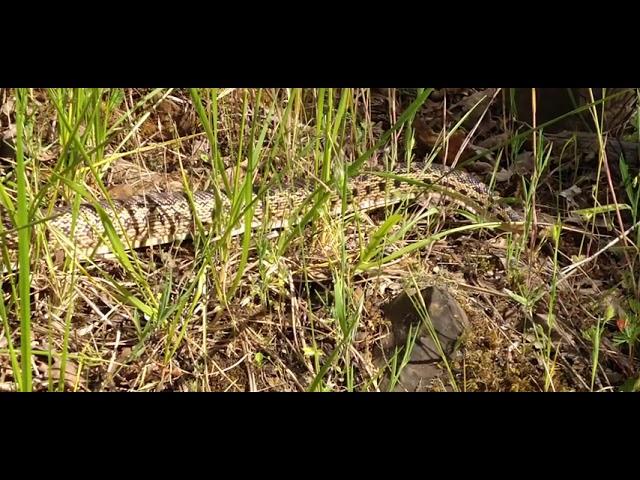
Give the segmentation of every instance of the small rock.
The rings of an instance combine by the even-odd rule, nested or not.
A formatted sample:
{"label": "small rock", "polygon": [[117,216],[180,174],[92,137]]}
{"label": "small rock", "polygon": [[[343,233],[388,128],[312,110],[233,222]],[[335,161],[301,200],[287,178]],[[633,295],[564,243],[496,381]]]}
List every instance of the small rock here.
{"label": "small rock", "polygon": [[[467,316],[456,300],[445,289],[436,287],[427,287],[418,294],[402,294],[382,307],[383,313],[392,322],[392,331],[384,346],[385,358],[393,355],[396,348],[406,347],[410,331],[419,330],[415,343],[412,349],[409,362],[402,371],[395,391],[411,391],[424,390],[432,379],[441,372],[435,364],[442,359],[442,355],[449,356],[454,350],[460,336],[465,332],[469,325]],[[424,316],[422,305],[426,306],[428,315]],[[388,387],[388,377],[383,383],[383,388]],[[424,304],[420,298],[421,294]]]}

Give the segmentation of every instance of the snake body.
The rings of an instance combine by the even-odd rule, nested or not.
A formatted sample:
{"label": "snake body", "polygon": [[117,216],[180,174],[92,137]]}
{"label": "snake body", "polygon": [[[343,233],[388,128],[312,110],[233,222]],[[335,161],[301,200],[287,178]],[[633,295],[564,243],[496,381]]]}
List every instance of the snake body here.
{"label": "snake body", "polygon": [[[196,216],[203,226],[209,225],[217,218],[223,218],[230,213],[231,203],[225,196],[206,191],[198,191],[189,196],[183,192],[150,193],[125,199],[99,202],[97,207],[89,203],[81,204],[77,212],[67,207],[58,210],[44,222],[47,228],[47,242],[52,245],[57,242],[80,255],[92,256],[110,252],[113,248],[106,235],[105,222],[107,218],[125,249],[163,244],[183,239],[193,234]],[[492,195],[484,183],[472,174],[435,165],[428,166],[415,162],[407,171],[390,174],[372,172],[349,178],[343,196],[334,189],[319,188],[315,191],[326,194],[320,200],[325,201],[331,216],[369,210],[423,197],[425,201],[454,203],[475,214],[480,214],[505,222],[520,221],[521,217],[511,208],[500,204],[499,198]],[[308,202],[315,190],[304,188],[296,190],[274,190],[254,198],[251,228],[281,229],[299,222],[314,202]],[[11,259],[17,253],[17,233],[5,219],[4,243]],[[239,214],[236,227],[229,230],[229,235],[238,235],[245,231],[244,221]],[[225,212],[217,217],[217,206]]]}

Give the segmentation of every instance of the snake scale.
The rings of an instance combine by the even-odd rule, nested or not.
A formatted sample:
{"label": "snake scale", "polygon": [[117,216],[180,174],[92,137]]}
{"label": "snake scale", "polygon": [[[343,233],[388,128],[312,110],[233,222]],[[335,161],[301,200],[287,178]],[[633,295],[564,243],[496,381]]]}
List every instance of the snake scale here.
{"label": "snake scale", "polygon": [[[194,213],[203,225],[210,225],[216,215],[216,204],[229,214],[230,202],[223,194],[218,196],[208,191],[195,191],[191,197],[183,192],[150,193],[125,199],[99,202],[99,209],[90,203],[81,204],[74,223],[74,212],[68,207],[58,209],[45,222],[47,243],[53,247],[56,241],[82,256],[100,255],[111,251],[110,242],[105,235],[105,225],[98,210],[103,210],[125,248],[136,248],[167,243],[189,237],[194,231]],[[482,214],[492,219],[507,222],[521,221],[521,216],[490,193],[486,185],[472,174],[439,166],[414,162],[407,171],[388,174],[371,172],[350,178],[347,183],[345,208],[340,194],[333,190],[327,191],[326,202],[331,216],[374,209],[423,197],[420,201],[454,203],[475,214]],[[302,188],[297,190],[273,190],[255,198],[252,229],[278,230],[297,223],[305,214],[303,207],[313,193],[311,189]],[[17,251],[17,231],[5,217],[3,239],[10,258],[14,258]],[[236,228],[229,231],[232,236],[245,232],[244,220],[240,217]]]}

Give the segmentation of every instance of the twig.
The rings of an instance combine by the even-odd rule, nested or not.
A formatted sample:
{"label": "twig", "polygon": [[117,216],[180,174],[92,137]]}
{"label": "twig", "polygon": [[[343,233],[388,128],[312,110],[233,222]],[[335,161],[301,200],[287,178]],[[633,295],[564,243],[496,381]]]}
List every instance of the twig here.
{"label": "twig", "polygon": [[602,248],[596,252],[592,255],[578,262],[568,266],[561,270],[560,278],[557,283],[559,283],[567,279],[571,273],[576,269],[585,264],[591,261],[622,240],[627,238],[628,234],[640,225],[640,220],[632,226]]}

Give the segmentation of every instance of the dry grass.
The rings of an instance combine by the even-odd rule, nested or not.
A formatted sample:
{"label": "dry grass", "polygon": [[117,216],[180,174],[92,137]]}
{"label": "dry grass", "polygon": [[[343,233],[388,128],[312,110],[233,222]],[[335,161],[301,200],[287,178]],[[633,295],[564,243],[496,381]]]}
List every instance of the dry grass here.
{"label": "dry grass", "polygon": [[[470,163],[471,168],[527,214],[528,229],[516,234],[484,226],[461,216],[417,205],[358,214],[349,218],[331,218],[320,196],[305,225],[291,227],[275,235],[267,229],[218,240],[202,231],[191,241],[117,253],[114,258],[83,262],[47,250],[43,230],[37,225],[29,261],[29,324],[21,323],[20,287],[14,274],[4,274],[0,332],[0,389],[30,389],[18,372],[28,364],[34,390],[149,391],[378,391],[385,373],[376,359],[390,328],[379,307],[415,285],[446,285],[465,310],[473,326],[445,372],[434,381],[430,389],[511,391],[612,390],[638,375],[637,336],[639,329],[637,229],[568,275],[561,270],[589,257],[637,221],[637,186],[629,181],[626,190],[608,181],[619,160],[596,155],[592,165],[574,148],[522,143],[526,135],[505,134],[512,119],[501,110],[502,92],[451,88],[444,103],[441,90],[396,102],[400,92],[375,92],[368,90],[112,90],[25,90],[25,122],[16,131],[17,92],[8,89],[1,92],[0,132],[11,145],[22,128],[27,213],[48,212],[54,205],[127,196],[140,191],[217,188],[233,199],[238,222],[250,220],[252,192],[275,188],[316,189],[322,185],[345,194],[343,179],[357,169],[383,168],[386,172],[418,156]],[[602,209],[585,223],[543,239],[543,231],[531,226],[577,209],[629,204],[629,210]],[[0,201],[9,212],[17,194],[16,156],[12,147],[0,150],[3,177]],[[214,230],[224,232],[232,219],[218,217]],[[32,361],[25,361],[24,338],[30,338]],[[639,171],[636,164],[623,175],[630,180]],[[416,107],[418,120],[405,108]]]}

